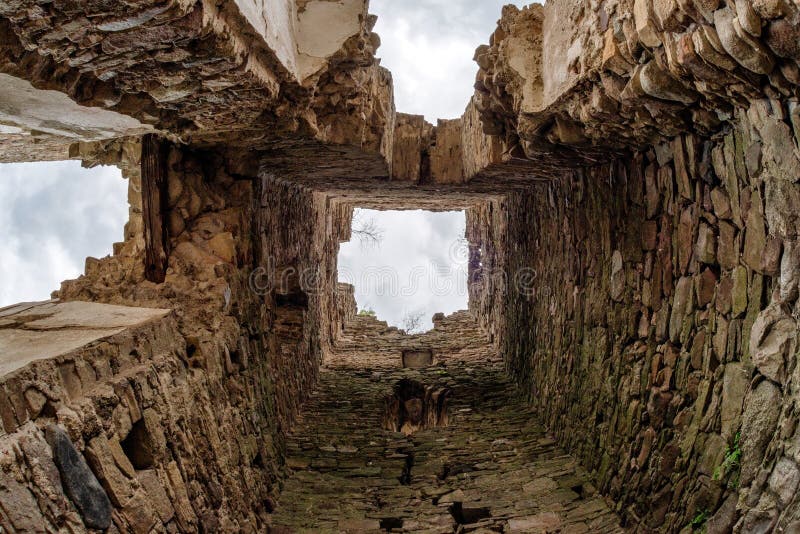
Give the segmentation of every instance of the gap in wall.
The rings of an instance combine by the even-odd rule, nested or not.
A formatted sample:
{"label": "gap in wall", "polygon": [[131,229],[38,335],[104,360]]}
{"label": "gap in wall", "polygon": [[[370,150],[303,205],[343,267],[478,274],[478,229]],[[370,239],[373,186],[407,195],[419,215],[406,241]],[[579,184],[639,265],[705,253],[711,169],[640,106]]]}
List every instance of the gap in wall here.
{"label": "gap in wall", "polygon": [[423,333],[433,328],[432,316],[437,313],[449,314],[468,308],[468,245],[465,237],[466,219],[464,211],[389,210],[385,211],[356,208],[353,213],[351,241],[341,244],[338,259],[338,280],[354,286],[359,313],[374,314],[377,318],[409,333]]}
{"label": "gap in wall", "polygon": [[0,164],[0,271],[0,307],[20,302],[46,300],[50,298],[51,292],[58,289],[62,281],[75,278],[83,273],[86,257],[101,257],[111,254],[113,243],[123,240],[124,226],[129,217],[128,184],[117,167],[101,166],[89,169],[82,168],[80,161],[56,161],[50,162]]}

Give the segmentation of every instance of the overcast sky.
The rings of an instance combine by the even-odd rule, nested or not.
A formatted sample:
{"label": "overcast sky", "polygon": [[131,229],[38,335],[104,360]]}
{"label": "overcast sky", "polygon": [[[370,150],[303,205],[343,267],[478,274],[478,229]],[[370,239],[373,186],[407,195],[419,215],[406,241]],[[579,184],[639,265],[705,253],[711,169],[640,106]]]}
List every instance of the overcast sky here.
{"label": "overcast sky", "polygon": [[49,299],[52,291],[58,289],[62,280],[75,278],[84,272],[84,261],[87,256],[102,257],[111,253],[113,242],[122,241],[124,225],[128,218],[127,184],[116,167],[99,167],[92,169],[82,169],[78,161],[0,165],[0,307],[18,302]]}
{"label": "overcast sky", "polygon": [[375,31],[380,35],[382,44],[377,53],[383,65],[392,71],[395,84],[396,108],[401,112],[425,115],[427,120],[434,123],[437,118],[450,119],[461,116],[472,94],[477,66],[472,60],[476,47],[487,43],[500,17],[502,5],[514,4],[520,7],[532,3],[506,0],[370,0],[370,12],[379,16]]}
{"label": "overcast sky", "polygon": [[374,221],[376,227],[382,231],[382,237],[377,245],[356,238],[341,246],[338,264],[339,281],[354,284],[358,310],[371,310],[391,325],[403,328],[405,315],[420,313],[424,331],[433,328],[432,315],[437,312],[448,314],[467,308],[468,297],[467,284],[467,269],[468,251],[464,241],[465,223],[465,212],[385,211],[357,210],[363,212],[355,215],[359,221]]}
{"label": "overcast sky", "polygon": [[[0,165],[0,306],[22,301],[47,299],[63,280],[74,278],[82,273],[86,256],[102,257],[110,253],[113,242],[121,240],[127,216],[126,185],[115,168],[81,169],[78,162]],[[383,39],[378,55],[394,75],[397,110],[404,112],[424,114],[429,121],[460,116],[470,99],[477,67],[472,59],[475,48],[489,39],[505,1],[493,0],[371,0],[371,12],[380,16],[376,29]],[[344,261],[357,278],[365,268],[388,265],[407,275],[414,267],[443,265],[455,231],[463,231],[463,214],[413,215],[407,214],[379,214],[379,223],[385,230],[385,239],[381,249],[362,255],[358,245],[342,251]],[[413,297],[398,298],[365,294],[359,286],[359,305],[372,307],[382,318],[398,325],[405,311],[424,310],[426,321],[436,311],[451,312],[466,307],[466,295],[453,294],[436,296],[422,286]]]}

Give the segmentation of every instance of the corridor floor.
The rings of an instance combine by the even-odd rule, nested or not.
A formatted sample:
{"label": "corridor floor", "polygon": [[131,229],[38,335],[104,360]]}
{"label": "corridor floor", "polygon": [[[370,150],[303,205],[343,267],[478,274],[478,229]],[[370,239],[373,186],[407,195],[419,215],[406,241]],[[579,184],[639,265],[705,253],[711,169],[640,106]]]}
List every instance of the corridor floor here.
{"label": "corridor floor", "polygon": [[[287,479],[273,516],[273,532],[419,532],[442,533],[465,532],[514,532],[541,533],[620,532],[619,519],[589,482],[585,472],[551,440],[500,368],[471,366],[462,362],[416,370],[377,371],[344,369],[323,371],[317,392],[304,408],[303,417],[288,440]],[[410,435],[383,429],[386,407],[396,385],[402,378],[413,379],[437,392],[449,388],[448,425],[420,430]]]}

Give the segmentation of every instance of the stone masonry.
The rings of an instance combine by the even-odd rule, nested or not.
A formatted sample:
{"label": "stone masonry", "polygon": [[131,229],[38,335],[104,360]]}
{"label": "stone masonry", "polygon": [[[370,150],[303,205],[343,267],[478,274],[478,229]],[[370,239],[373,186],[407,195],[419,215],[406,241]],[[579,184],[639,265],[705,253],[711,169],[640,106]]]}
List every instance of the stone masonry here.
{"label": "stone masonry", "polygon": [[[287,454],[288,476],[272,522],[277,532],[455,532],[540,532],[560,530],[571,532],[619,532],[618,520],[574,459],[559,449],[521,398],[499,365],[471,366],[468,362],[458,361],[416,371],[373,371],[368,365],[350,374],[327,370],[321,375],[319,387],[306,407],[296,430],[288,437]],[[381,428],[385,398],[391,396],[394,384],[404,378],[449,391],[449,416],[446,427],[418,431],[409,436]]]}
{"label": "stone masonry", "polygon": [[[130,220],[111,257],[87,259],[84,276],[63,283],[48,302],[19,304],[0,311],[0,532],[592,532],[737,533],[800,532],[800,331],[800,3],[794,0],[548,0],[542,5],[502,8],[496,31],[476,50],[476,91],[461,118],[433,123],[395,111],[391,75],[375,56],[380,42],[367,0],[136,0],[121,2],[0,0],[0,162],[74,158],[87,166],[117,164],[129,182]],[[340,244],[350,239],[354,208],[463,210],[467,218],[469,309],[435,318],[433,331],[411,336],[355,312],[352,288],[339,284],[336,262]]]}

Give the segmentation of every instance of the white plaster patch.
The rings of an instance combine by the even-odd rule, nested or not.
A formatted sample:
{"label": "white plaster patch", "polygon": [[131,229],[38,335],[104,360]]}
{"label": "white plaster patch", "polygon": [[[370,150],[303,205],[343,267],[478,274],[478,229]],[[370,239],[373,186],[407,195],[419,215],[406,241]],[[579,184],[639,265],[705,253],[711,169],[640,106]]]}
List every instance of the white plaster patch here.
{"label": "white plaster patch", "polygon": [[295,34],[294,24],[296,17],[296,6],[294,0],[234,0],[240,13],[258,34],[262,36],[266,44],[275,54],[277,58],[290,73],[297,77],[297,68]]}
{"label": "white plaster patch", "polygon": [[361,16],[366,14],[367,8],[365,0],[339,0],[333,1],[317,0],[308,3],[303,12],[298,14],[297,33],[298,66],[299,78],[303,80],[323,67],[330,56],[337,52],[348,39],[359,33],[361,26]]}
{"label": "white plaster patch", "polygon": [[583,44],[579,34],[583,21],[583,14],[582,3],[575,0],[553,0],[545,4],[545,18],[543,28],[543,59],[542,72],[544,95],[542,106],[546,107],[554,101],[573,82],[577,75],[569,72],[569,65],[584,53]]}

